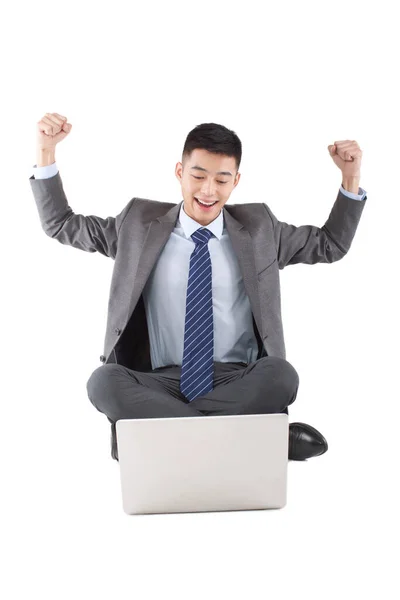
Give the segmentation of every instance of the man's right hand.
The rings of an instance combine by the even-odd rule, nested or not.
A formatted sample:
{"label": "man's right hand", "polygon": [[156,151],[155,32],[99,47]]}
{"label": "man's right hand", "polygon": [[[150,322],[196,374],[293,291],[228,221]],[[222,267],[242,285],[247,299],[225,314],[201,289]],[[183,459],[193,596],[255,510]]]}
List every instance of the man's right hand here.
{"label": "man's right hand", "polygon": [[67,118],[57,113],[46,113],[44,117],[37,123],[37,146],[38,150],[46,149],[47,150],[52,149],[70,133],[72,126],[71,124],[67,122]]}
{"label": "man's right hand", "polygon": [[37,123],[37,166],[51,165],[55,160],[55,146],[69,134],[72,128],[71,124],[67,122],[67,118],[57,113],[46,113],[44,117]]}

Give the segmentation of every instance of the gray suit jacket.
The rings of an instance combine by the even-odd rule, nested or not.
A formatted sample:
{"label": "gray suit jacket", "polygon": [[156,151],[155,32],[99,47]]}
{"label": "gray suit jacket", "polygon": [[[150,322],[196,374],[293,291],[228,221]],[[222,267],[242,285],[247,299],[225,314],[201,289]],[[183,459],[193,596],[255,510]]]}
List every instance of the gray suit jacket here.
{"label": "gray suit jacket", "polygon": [[[60,242],[88,252],[98,252],[115,260],[110,290],[104,352],[100,359],[104,363],[117,363],[142,372],[151,368],[149,337],[142,292],[150,273],[175,226],[181,205],[134,197],[116,217],[104,218],[75,214],[68,204],[59,173],[51,178],[30,180],[42,227],[46,234]],[[223,209],[225,224],[240,266],[246,291],[252,308],[254,332],[257,338],[259,350],[258,358],[268,355],[286,358],[282,321],[279,270],[288,265],[299,263],[314,264],[319,262],[330,263],[341,259],[349,250],[367,198],[361,201],[348,198],[339,191],[327,221],[322,228],[310,225],[296,226],[278,221],[265,203],[225,205]]]}

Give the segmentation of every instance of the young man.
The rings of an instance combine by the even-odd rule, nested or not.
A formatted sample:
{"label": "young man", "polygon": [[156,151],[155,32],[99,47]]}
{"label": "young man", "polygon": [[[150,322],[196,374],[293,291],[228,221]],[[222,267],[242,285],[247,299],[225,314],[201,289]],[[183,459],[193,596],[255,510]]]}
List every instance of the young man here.
{"label": "young man", "polygon": [[[339,141],[327,147],[331,157],[342,173],[342,184],[328,219],[323,227],[290,225],[279,221],[265,203],[226,204],[240,179],[241,143],[236,133],[221,125],[206,123],[195,127],[186,138],[181,161],[176,164],[175,174],[180,183],[183,200],[179,205],[134,197],[116,217],[104,218],[75,214],[69,206],[55,161],[55,146],[72,131],[66,117],[48,112],[38,123],[37,165],[30,180],[42,226],[46,234],[60,242],[88,252],[99,252],[115,260],[112,278],[104,352],[100,359],[104,364],[93,372],[87,383],[88,396],[95,407],[107,416],[112,425],[112,457],[118,459],[115,431],[115,421],[124,418],[174,417],[287,412],[296,397],[299,383],[298,373],[286,359],[281,314],[279,270],[290,264],[338,261],[348,252],[366,202],[366,193],[359,185],[362,152],[355,141]],[[327,452],[327,441],[316,429],[304,423],[291,423],[289,427],[289,459],[302,460]]]}

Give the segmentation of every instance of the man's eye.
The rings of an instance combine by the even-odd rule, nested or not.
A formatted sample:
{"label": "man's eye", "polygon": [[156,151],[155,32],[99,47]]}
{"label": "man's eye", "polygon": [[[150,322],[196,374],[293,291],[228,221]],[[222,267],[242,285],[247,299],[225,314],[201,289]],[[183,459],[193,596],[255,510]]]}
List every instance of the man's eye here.
{"label": "man's eye", "polygon": [[[200,177],[192,175],[194,178],[199,179],[205,179],[202,177]],[[224,184],[228,183],[229,182],[221,181],[216,181],[219,183]]]}

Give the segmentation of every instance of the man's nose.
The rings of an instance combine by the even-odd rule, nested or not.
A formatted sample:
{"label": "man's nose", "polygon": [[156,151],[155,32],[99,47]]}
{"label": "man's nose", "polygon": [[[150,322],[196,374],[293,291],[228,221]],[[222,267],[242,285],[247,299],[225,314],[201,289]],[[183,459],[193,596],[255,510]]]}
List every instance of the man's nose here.
{"label": "man's nose", "polygon": [[201,190],[203,195],[208,197],[212,197],[215,196],[216,190],[216,186],[214,182],[210,179],[211,180],[205,180],[203,183]]}

